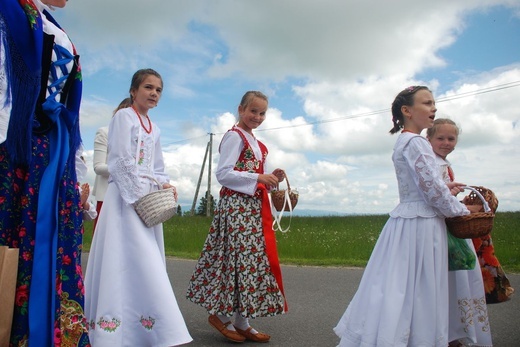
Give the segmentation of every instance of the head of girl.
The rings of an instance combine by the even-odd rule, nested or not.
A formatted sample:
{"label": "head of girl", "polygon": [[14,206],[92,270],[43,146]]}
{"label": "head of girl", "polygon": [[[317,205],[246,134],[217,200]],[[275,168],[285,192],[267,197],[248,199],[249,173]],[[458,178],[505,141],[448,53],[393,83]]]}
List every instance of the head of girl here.
{"label": "head of girl", "polygon": [[131,82],[130,91],[129,89],[132,106],[141,114],[146,115],[149,109],[157,106],[157,105],[162,94],[163,86],[162,78],[159,73],[152,69],[141,69],[134,73]]}
{"label": "head of girl", "polygon": [[439,156],[444,159],[454,150],[458,140],[459,129],[455,122],[449,119],[439,118],[434,121],[434,125],[427,130],[427,137],[432,146],[434,152]]}
{"label": "head of girl", "polygon": [[435,101],[432,93],[427,86],[410,86],[399,93],[395,98],[392,104],[392,120],[394,125],[390,132],[392,134],[399,132],[401,130],[409,131],[418,134],[424,129],[432,127],[436,112]]}
{"label": "head of girl", "polygon": [[258,91],[249,91],[244,94],[241,100],[238,110],[239,119],[237,125],[244,130],[252,134],[253,129],[255,129],[261,125],[266,118],[266,114],[268,107],[268,100],[267,96],[262,93]]}

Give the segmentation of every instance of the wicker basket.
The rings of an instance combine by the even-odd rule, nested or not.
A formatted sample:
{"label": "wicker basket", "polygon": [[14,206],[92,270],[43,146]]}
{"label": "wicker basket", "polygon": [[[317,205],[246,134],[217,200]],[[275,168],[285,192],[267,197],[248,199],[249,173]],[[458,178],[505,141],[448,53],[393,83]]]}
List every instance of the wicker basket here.
{"label": "wicker basket", "polygon": [[[137,213],[146,226],[150,228],[156,225],[164,222],[174,216],[177,208],[177,204],[174,193],[174,187],[163,189],[149,193],[138,200],[134,203],[134,208]],[[159,183],[155,181],[159,187],[161,187]]]}
{"label": "wicker basket", "polygon": [[472,191],[464,200],[465,205],[483,205],[485,211],[483,212],[472,213],[468,215],[450,218],[446,218],[446,223],[449,231],[453,236],[464,239],[471,238],[476,238],[484,236],[490,233],[492,229],[496,210],[498,206],[498,200],[492,191],[483,187],[476,186],[468,187],[467,186],[463,189],[469,189]]}
{"label": "wicker basket", "polygon": [[271,191],[271,198],[274,206],[278,212],[283,211],[292,211],[297,204],[298,200],[298,192],[292,191],[290,185],[289,180],[284,172],[285,179],[287,183],[287,190],[280,190],[278,186],[276,190]]}

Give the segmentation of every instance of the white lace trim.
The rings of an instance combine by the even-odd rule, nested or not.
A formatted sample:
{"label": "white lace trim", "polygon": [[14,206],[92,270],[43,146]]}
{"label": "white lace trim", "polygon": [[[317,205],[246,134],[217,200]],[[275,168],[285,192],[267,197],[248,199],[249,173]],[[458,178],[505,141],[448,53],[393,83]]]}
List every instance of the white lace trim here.
{"label": "white lace trim", "polygon": [[418,135],[402,134],[398,140],[394,149],[394,160],[399,188],[400,198],[400,204],[389,214],[393,217],[413,218],[414,217],[432,217],[436,216],[449,217],[464,215],[469,214],[467,208],[456,199],[450,192],[440,174],[440,169],[430,145],[425,138]]}
{"label": "white lace trim", "polygon": [[138,200],[143,195],[141,192],[141,186],[139,177],[134,173],[135,166],[135,162],[126,158],[121,158],[116,161],[114,170],[110,172],[112,180],[116,182],[123,200],[130,204],[131,204]]}

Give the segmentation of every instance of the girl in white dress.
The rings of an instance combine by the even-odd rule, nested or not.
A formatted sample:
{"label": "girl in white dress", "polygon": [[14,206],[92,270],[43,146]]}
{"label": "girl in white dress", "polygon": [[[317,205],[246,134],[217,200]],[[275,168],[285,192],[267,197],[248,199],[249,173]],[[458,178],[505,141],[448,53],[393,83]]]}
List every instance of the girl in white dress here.
{"label": "girl in white dress", "polygon": [[130,90],[133,106],[117,111],[110,124],[108,138],[108,169],[111,175],[91,248],[86,271],[86,314],[89,325],[89,335],[92,346],[128,346],[153,347],[181,345],[192,341],[175,298],[166,269],[162,223],[148,229],[135,212],[133,205],[139,198],[159,188],[150,178],[157,180],[165,188],[172,187],[165,171],[159,136],[161,130],[148,118],[148,110],[156,106],[162,93],[163,85],[161,76],[151,68],[136,71],[132,79]]}
{"label": "girl in white dress", "polygon": [[334,330],[341,339],[338,346],[433,346],[446,347],[448,343],[448,289],[447,234],[444,217],[466,215],[471,212],[452,195],[461,190],[460,185],[452,184],[448,187],[439,174],[439,169],[432,149],[426,138],[419,135],[423,129],[433,126],[436,110],[434,98],[430,90],[423,86],[412,86],[400,92],[392,103],[393,127],[389,133],[401,132],[394,147],[393,159],[398,183],[400,202],[392,212],[377,241],[356,293]]}
{"label": "girl in white dress", "polygon": [[[458,346],[462,343],[469,346],[475,346],[488,347],[492,346],[492,342],[482,275],[478,261],[472,270],[449,271],[448,277],[449,283],[449,336],[450,346]],[[441,171],[441,175],[446,183],[454,182],[454,175],[449,162],[446,158],[455,148],[458,140],[459,129],[453,120],[443,118],[434,120],[434,126],[427,130],[427,137],[431,144]],[[472,240],[466,239],[468,246],[477,257]]]}

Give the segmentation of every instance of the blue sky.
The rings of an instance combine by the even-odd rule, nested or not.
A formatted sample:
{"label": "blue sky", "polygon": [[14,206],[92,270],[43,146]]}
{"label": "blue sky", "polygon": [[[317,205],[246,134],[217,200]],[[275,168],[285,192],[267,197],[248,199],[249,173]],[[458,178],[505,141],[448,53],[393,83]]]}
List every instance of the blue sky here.
{"label": "blue sky", "polygon": [[[74,41],[81,56],[84,86],[81,120],[86,159],[91,163],[94,134],[98,127],[108,124],[113,108],[127,95],[131,76],[139,68],[152,67],[162,74],[164,82],[164,92],[160,105],[149,114],[160,128],[168,172],[178,189],[183,210],[191,207],[210,131],[214,134],[213,169],[218,161],[218,143],[222,134],[233,125],[238,102],[245,91],[253,89],[264,91],[270,98],[268,117],[256,134],[270,149],[270,166],[285,168],[292,184],[300,193],[299,211],[311,210],[323,213],[387,213],[397,204],[397,190],[391,158],[395,138],[387,134],[391,126],[389,107],[395,95],[410,84],[429,85],[438,100],[438,117],[450,117],[462,127],[458,148],[450,156],[458,180],[471,185],[483,185],[496,192],[502,211],[520,210],[520,141],[518,97],[520,93],[520,0],[443,0],[428,2],[404,0],[389,1],[231,0],[216,1],[114,0],[73,1],[53,13]],[[220,187],[213,175],[211,192],[216,197]],[[205,176],[199,196],[207,189]],[[92,170],[87,180],[94,182]],[[458,95],[466,97],[446,100]]]}

